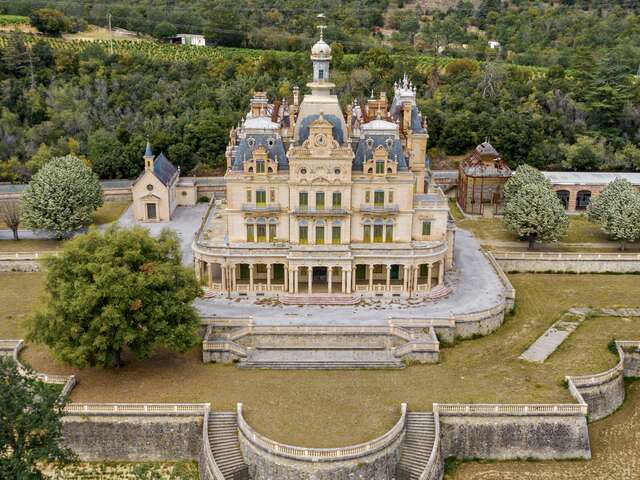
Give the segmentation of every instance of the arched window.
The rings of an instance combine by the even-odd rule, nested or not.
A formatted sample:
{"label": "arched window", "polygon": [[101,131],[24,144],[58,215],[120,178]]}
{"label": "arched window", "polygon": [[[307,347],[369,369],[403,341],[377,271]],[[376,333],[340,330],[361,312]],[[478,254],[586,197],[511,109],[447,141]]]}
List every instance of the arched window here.
{"label": "arched window", "polygon": [[308,224],[306,220],[303,220],[299,222],[299,243],[302,244],[307,244],[308,242]]}
{"label": "arched window", "polygon": [[582,190],[577,193],[576,202],[576,209],[578,210],[582,210],[586,209],[590,202],[591,195],[591,191],[586,190]]}
{"label": "arched window", "polygon": [[556,192],[556,193],[564,208],[567,209],[569,204],[570,192],[567,190],[560,190]]}
{"label": "arched window", "polygon": [[365,220],[364,224],[363,225],[363,242],[366,243],[370,243],[371,241],[372,225],[370,220]]}
{"label": "arched window", "polygon": [[381,219],[377,219],[374,221],[373,232],[373,239],[374,243],[382,243],[384,238],[383,234],[384,232],[384,225]]}
{"label": "arched window", "polygon": [[267,240],[267,233],[266,222],[264,218],[258,218],[256,227],[257,235],[257,241],[260,242],[266,242]]}
{"label": "arched window", "polygon": [[246,222],[247,242],[254,242],[255,240],[255,223],[254,219],[250,218]]}
{"label": "arched window", "polygon": [[385,243],[389,243],[393,242],[393,236],[394,224],[392,220],[388,220],[386,224],[385,235]]}
{"label": "arched window", "polygon": [[332,225],[332,244],[340,244],[341,242],[341,222],[339,221],[334,221]]}
{"label": "arched window", "polygon": [[325,243],[325,226],[324,221],[320,220],[316,222],[315,229],[315,242],[318,246]]}
{"label": "arched window", "polygon": [[270,241],[274,241],[277,237],[277,225],[278,221],[274,218],[270,218],[268,224],[268,240]]}
{"label": "arched window", "polygon": [[384,174],[385,170],[384,165],[385,164],[384,160],[376,160],[376,174]]}

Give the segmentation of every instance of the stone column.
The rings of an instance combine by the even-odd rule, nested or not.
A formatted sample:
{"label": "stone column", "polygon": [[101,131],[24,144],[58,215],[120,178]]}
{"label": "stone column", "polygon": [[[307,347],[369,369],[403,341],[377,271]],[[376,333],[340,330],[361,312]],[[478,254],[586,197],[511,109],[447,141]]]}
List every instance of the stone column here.
{"label": "stone column", "polygon": [[343,266],[342,268],[341,266],[341,293],[346,293],[346,273]]}
{"label": "stone column", "polygon": [[433,265],[434,264],[430,263],[428,265],[428,275],[427,290],[429,291],[431,290],[432,282],[432,273]]}
{"label": "stone column", "polygon": [[293,293],[297,294],[299,291],[299,269],[300,268],[296,267],[293,273],[294,278],[293,287],[294,291]]}
{"label": "stone column", "polygon": [[313,282],[313,267],[307,267],[307,278],[308,286],[307,284],[308,290],[308,294],[310,295],[312,294]]}
{"label": "stone column", "polygon": [[369,276],[369,291],[372,292],[373,290],[373,280],[374,266],[375,265],[371,264],[369,266],[368,264]]}
{"label": "stone column", "polygon": [[272,264],[268,263],[267,266],[267,290],[270,291],[271,287],[271,278]]}
{"label": "stone column", "polygon": [[[346,292],[344,292],[348,294],[353,292],[351,287],[352,283],[352,270],[347,270],[346,273]],[[353,275],[354,279],[355,277],[355,275]]]}
{"label": "stone column", "polygon": [[232,282],[232,288],[235,292],[237,289],[236,270],[236,266],[234,263],[231,268]]}
{"label": "stone column", "polygon": [[284,285],[283,289],[285,293],[289,291],[289,277],[290,271],[288,265],[284,264],[283,265],[284,281]]}
{"label": "stone column", "polygon": [[390,282],[391,280],[390,278],[391,266],[392,265],[388,264],[386,266],[386,290],[389,291],[391,290],[391,286]]}
{"label": "stone column", "polygon": [[226,291],[227,289],[227,283],[226,279],[227,269],[223,264],[220,264],[221,270],[221,275],[222,291]]}
{"label": "stone column", "polygon": [[418,289],[418,281],[419,271],[419,267],[417,264],[415,267],[414,265],[413,283],[413,287],[414,291],[417,291]]}
{"label": "stone column", "polygon": [[202,268],[202,264],[201,260],[196,260],[194,264],[196,278],[199,285],[201,282]]}
{"label": "stone column", "polygon": [[212,288],[213,279],[212,276],[212,263],[208,262],[207,263],[207,275],[208,287],[211,288]]}
{"label": "stone column", "polygon": [[443,260],[440,260],[439,264],[438,281],[438,285],[442,285],[444,281],[444,264]]}
{"label": "stone column", "polygon": [[328,272],[328,292],[329,294],[332,293],[332,283],[333,275],[332,270],[333,272],[333,268],[332,266],[328,266],[327,268]]}
{"label": "stone column", "polygon": [[[357,279],[356,270],[353,269],[350,271],[351,275],[351,279],[352,281],[350,283],[352,292],[355,292],[356,290],[356,285]],[[357,270],[357,266],[355,265],[354,266]]]}
{"label": "stone column", "polygon": [[250,281],[249,282],[249,291],[253,291],[254,289],[254,264],[249,264]]}
{"label": "stone column", "polygon": [[409,294],[409,267],[408,265],[404,265],[403,272],[403,290],[405,294]]}

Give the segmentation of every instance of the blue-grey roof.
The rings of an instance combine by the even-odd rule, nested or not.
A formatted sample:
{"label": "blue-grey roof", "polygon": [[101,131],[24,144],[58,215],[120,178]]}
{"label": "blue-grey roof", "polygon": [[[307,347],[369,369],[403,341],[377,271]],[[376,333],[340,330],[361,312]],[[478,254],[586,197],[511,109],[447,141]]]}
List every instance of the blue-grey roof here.
{"label": "blue-grey roof", "polygon": [[[345,133],[342,128],[342,123],[340,119],[334,115],[330,114],[323,114],[323,118],[328,121],[333,125],[332,132],[333,138],[341,145],[344,143]],[[311,114],[302,119],[299,131],[299,143],[301,144],[309,137],[309,127],[312,122],[318,119],[321,116],[317,114]]]}
{"label": "blue-grey roof", "polygon": [[[411,112],[411,119],[410,123],[411,129],[413,133],[426,133],[426,129],[422,126],[422,116],[420,111],[416,105],[412,105]],[[394,103],[392,105],[390,109],[391,117],[395,120],[399,120],[402,112],[402,105],[394,99]]]}
{"label": "blue-grey roof", "polygon": [[174,176],[177,172],[177,168],[169,161],[163,153],[162,153],[155,159],[154,163],[153,174],[165,185],[169,185]]}
{"label": "blue-grey roof", "polygon": [[[408,168],[400,140],[388,135],[368,135],[359,140],[353,163],[353,170],[361,171],[363,168],[363,164],[366,159],[370,159],[377,148],[382,145],[387,150],[388,154],[387,158],[398,162],[398,171],[407,170]],[[393,138],[393,143],[390,148],[386,145],[389,138]],[[370,139],[374,141],[370,147],[367,143],[371,144],[372,143],[367,141]]]}
{"label": "blue-grey roof", "polygon": [[148,157],[153,156],[152,149],[149,141],[147,141],[145,152],[145,156],[147,156]]}
{"label": "blue-grey roof", "polygon": [[[233,171],[243,171],[243,163],[245,159],[250,159],[255,149],[260,145],[264,146],[268,153],[268,157],[272,160],[278,159],[278,170],[288,170],[288,163],[282,139],[270,134],[257,134],[249,134],[244,138],[241,139],[236,150],[235,158],[232,168]],[[253,145],[250,145],[250,139],[253,139]],[[269,145],[269,140],[272,140],[272,146]]]}

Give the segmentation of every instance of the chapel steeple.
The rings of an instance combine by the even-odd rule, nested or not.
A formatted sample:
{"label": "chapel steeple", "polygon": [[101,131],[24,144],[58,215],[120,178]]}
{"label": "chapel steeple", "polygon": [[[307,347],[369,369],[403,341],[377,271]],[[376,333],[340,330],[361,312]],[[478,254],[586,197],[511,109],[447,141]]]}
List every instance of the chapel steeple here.
{"label": "chapel steeple", "polygon": [[[320,31],[320,38],[313,46],[311,50],[311,59],[313,63],[313,83],[319,83],[328,82],[330,77],[329,73],[331,57],[331,47],[324,41],[323,32],[327,25],[321,25],[316,26]],[[318,19],[323,20],[325,15],[319,13]]]}

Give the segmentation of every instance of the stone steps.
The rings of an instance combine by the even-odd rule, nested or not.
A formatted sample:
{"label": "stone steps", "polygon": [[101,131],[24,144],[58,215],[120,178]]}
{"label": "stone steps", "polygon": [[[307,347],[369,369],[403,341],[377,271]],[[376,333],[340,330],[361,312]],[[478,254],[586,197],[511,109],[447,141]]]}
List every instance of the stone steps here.
{"label": "stone steps", "polygon": [[336,369],[367,368],[375,369],[384,368],[401,368],[405,365],[395,358],[392,351],[385,348],[360,346],[356,348],[345,346],[337,348],[319,348],[315,347],[301,348],[289,348],[254,349],[250,350],[246,359],[241,360],[238,367],[245,368],[299,369]]}
{"label": "stone steps", "polygon": [[217,465],[226,480],[233,480],[233,475],[237,470],[242,469],[245,465],[239,445],[237,420],[235,412],[211,412],[209,416],[208,435],[213,455]]}
{"label": "stone steps", "polygon": [[406,433],[401,450],[401,454],[399,464],[403,469],[409,472],[411,480],[418,480],[425,468],[429,460],[435,440],[435,423],[433,414],[425,412],[409,412],[407,416]]}
{"label": "stone steps", "polygon": [[339,294],[314,294],[310,295],[280,295],[279,298],[280,302],[286,305],[355,305],[360,301],[359,297],[353,295]]}

